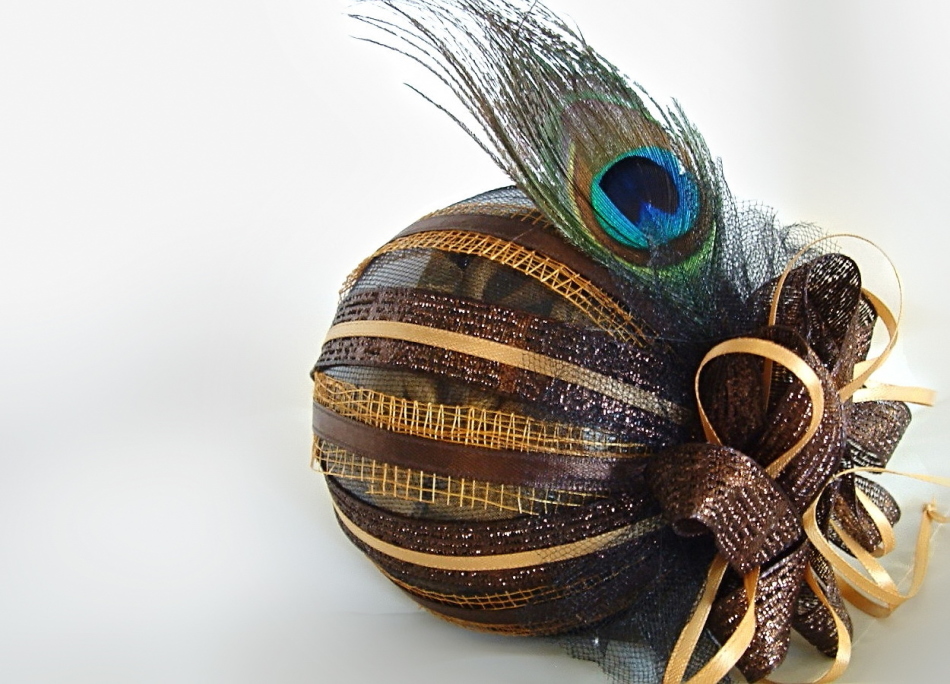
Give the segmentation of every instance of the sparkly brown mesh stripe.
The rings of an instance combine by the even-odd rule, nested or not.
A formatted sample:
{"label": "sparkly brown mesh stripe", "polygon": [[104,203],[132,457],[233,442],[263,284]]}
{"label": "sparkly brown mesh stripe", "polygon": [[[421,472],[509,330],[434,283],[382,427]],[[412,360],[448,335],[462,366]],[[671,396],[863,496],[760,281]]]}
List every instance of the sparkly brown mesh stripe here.
{"label": "sparkly brown mesh stripe", "polygon": [[[344,523],[344,529],[361,549],[395,581],[415,594],[444,605],[469,610],[479,608],[493,611],[547,603],[576,595],[582,587],[593,588],[605,583],[614,581],[629,573],[630,567],[641,564],[651,565],[649,557],[656,551],[661,536],[668,533],[658,526],[650,526],[640,535],[604,549],[592,548],[587,555],[553,559],[523,568],[480,569],[476,572],[444,570],[406,562],[383,553],[362,541]],[[492,556],[485,556],[484,560],[490,561]]]}
{"label": "sparkly brown mesh stripe", "polygon": [[479,389],[495,393],[499,399],[511,399],[534,409],[533,413],[550,421],[570,422],[578,427],[587,426],[616,433],[621,440],[641,444],[647,451],[681,442],[695,432],[695,426],[678,424],[659,414],[669,410],[670,404],[658,402],[653,410],[647,410],[653,403],[647,394],[643,394],[642,408],[587,388],[545,375],[457,352],[443,350],[433,353],[433,348],[427,345],[380,338],[362,337],[331,340],[326,344],[318,368],[326,368],[329,375],[334,376],[344,367],[375,368],[419,371],[433,378],[449,378]]}
{"label": "sparkly brown mesh stripe", "polygon": [[556,417],[556,403],[545,402],[545,397],[563,394],[563,383],[551,377],[506,365],[499,362],[467,355],[451,350],[434,350],[429,345],[374,337],[351,337],[329,340],[325,342],[315,369],[330,371],[336,367],[353,366],[417,371],[439,378],[450,378],[468,386],[495,393],[501,397],[515,399],[528,406],[534,405],[551,406],[554,410],[549,410],[552,419]]}
{"label": "sparkly brown mesh stripe", "polygon": [[[341,300],[333,325],[358,320],[400,321],[475,336],[584,366],[603,374],[641,387],[653,394],[684,405],[689,398],[671,388],[689,387],[689,379],[674,360],[654,350],[647,352],[638,347],[619,343],[606,333],[595,330],[584,330],[535,315],[467,299],[441,294],[401,288],[382,288],[352,293]],[[330,364],[322,358],[317,365],[325,367]]]}
{"label": "sparkly brown mesh stripe", "polygon": [[586,540],[627,527],[635,528],[638,523],[643,523],[647,529],[654,529],[657,524],[643,522],[658,518],[658,510],[647,492],[643,490],[619,494],[608,500],[600,500],[582,508],[566,510],[555,516],[525,517],[507,520],[475,521],[443,521],[421,520],[387,512],[360,501],[347,493],[329,477],[328,485],[338,510],[361,529],[372,530],[372,535],[383,542],[411,551],[439,555],[488,557],[501,554],[518,553],[534,549],[543,549]]}
{"label": "sparkly brown mesh stripe", "polygon": [[530,487],[553,487],[594,493],[614,491],[640,479],[645,465],[644,460],[635,457],[583,456],[566,456],[557,454],[498,450],[423,438],[380,429],[339,415],[314,402],[313,428],[316,435],[358,455],[380,459],[397,466],[452,475],[457,477]]}
{"label": "sparkly brown mesh stripe", "polygon": [[[476,573],[441,570],[419,566],[388,556],[363,543],[342,524],[345,533],[399,586],[408,592],[425,607],[450,619],[474,623],[490,631],[531,634],[553,634],[578,625],[578,615],[589,610],[583,622],[596,621],[621,608],[616,601],[631,602],[655,572],[659,557],[659,537],[665,533],[660,525],[646,518],[642,532],[627,542],[574,558],[553,561],[526,568],[482,570]],[[557,521],[533,518],[497,523],[435,523],[386,514],[351,497],[329,478],[328,485],[340,512],[375,535],[397,545],[441,553],[466,554],[480,553],[482,557],[592,538],[613,525],[643,513],[642,502],[631,499],[612,505],[589,507],[581,514],[557,517]],[[616,590],[623,589],[618,600]]]}
{"label": "sparkly brown mesh stripe", "polygon": [[[455,606],[461,608],[494,611],[506,610],[553,601],[576,595],[622,575],[630,563],[628,560],[618,567],[614,565],[599,568],[599,572],[559,584],[541,583],[529,588],[525,587],[503,590],[474,592],[468,586],[465,591],[458,592],[432,591],[402,580],[383,571],[390,580],[415,596],[445,606]],[[625,557],[630,554],[622,553]]]}
{"label": "sparkly brown mesh stripe", "polygon": [[[660,560],[658,552],[652,544],[632,542],[599,558],[592,572],[602,574],[605,567],[620,569],[606,576],[600,574],[582,575],[580,582],[575,579],[581,571],[578,561],[564,561],[559,573],[546,573],[542,586],[555,589],[540,600],[529,602],[515,608],[487,610],[477,604],[470,607],[433,600],[423,592],[414,591],[409,583],[397,582],[413,599],[432,612],[451,621],[461,623],[467,627],[500,634],[526,636],[549,636],[576,630],[599,622],[632,605],[655,577]],[[515,581],[524,582],[519,576]]]}

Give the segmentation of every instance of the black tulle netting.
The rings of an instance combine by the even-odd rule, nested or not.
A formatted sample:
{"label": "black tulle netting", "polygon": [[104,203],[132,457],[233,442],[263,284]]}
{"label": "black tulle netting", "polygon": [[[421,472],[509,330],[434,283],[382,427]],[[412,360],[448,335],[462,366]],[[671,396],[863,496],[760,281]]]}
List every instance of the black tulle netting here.
{"label": "black tulle netting", "polygon": [[[431,324],[452,320],[495,339],[513,341],[587,364],[637,385],[663,401],[689,407],[695,362],[714,342],[748,332],[763,324],[762,293],[816,231],[808,226],[780,227],[772,214],[756,207],[741,210],[730,203],[719,221],[710,278],[691,294],[704,304],[688,308],[695,316],[685,320],[681,303],[667,289],[610,275],[618,291],[637,302],[638,342],[634,345],[617,343],[585,309],[489,251],[482,257],[463,247],[414,245],[382,250],[366,261],[346,286],[335,323],[369,316]],[[457,610],[446,617],[464,623],[457,612],[474,605],[493,611],[528,604],[553,587],[565,587],[551,616],[531,615],[524,631],[489,629],[515,634],[553,634],[572,656],[598,663],[614,682],[648,684],[660,680],[677,637],[693,609],[714,551],[713,544],[680,537],[657,522],[640,526],[628,543],[567,564],[474,575],[440,571],[418,572],[404,563],[392,562],[354,538],[389,577],[436,613],[446,604]],[[499,417],[514,415],[535,423],[502,429],[522,430],[535,449],[558,451],[626,448],[644,453],[698,438],[696,420],[659,420],[653,414],[619,409],[609,402],[570,388],[533,388],[541,382],[528,370],[513,380],[518,389],[499,392],[499,367],[412,346],[396,351],[386,341],[340,340],[325,346],[315,376],[326,388],[318,401],[344,412],[336,398],[357,387],[373,408],[377,428],[411,431],[434,418],[418,414],[420,406],[467,407],[470,415],[449,417],[464,443],[496,447]],[[491,464],[484,479],[450,476],[433,461],[432,470],[391,467],[384,452],[373,458],[318,437],[314,453],[348,517],[376,530],[391,529],[392,538],[409,537],[419,550],[441,547],[456,535],[466,540],[454,552],[491,548],[497,553],[501,539],[514,550],[545,543],[546,536],[574,539],[595,537],[609,515],[598,509],[617,496],[626,497],[633,519],[658,521],[658,512],[643,490],[599,491],[567,477],[546,486],[493,482]],[[514,187],[481,194],[435,213],[429,220],[456,216],[517,219],[529,230],[553,232],[527,197]],[[719,647],[707,631],[693,655],[692,671],[698,669]],[[580,435],[566,427],[584,425]],[[448,533],[437,524],[455,525]],[[528,448],[507,443],[503,449]],[[531,332],[540,320],[544,330]]]}
{"label": "black tulle netting", "polygon": [[[610,680],[619,684],[654,684],[661,681],[681,627],[689,618],[706,576],[706,571],[713,555],[713,548],[703,549],[685,542],[669,531],[663,541],[662,564],[655,577],[644,589],[635,605],[622,614],[594,628],[559,638],[559,642],[572,657],[598,663]],[[716,653],[719,645],[707,631],[703,636],[695,652],[689,677]],[[733,681],[726,677],[723,682]]]}
{"label": "black tulle netting", "polygon": [[[772,209],[759,203],[735,201],[717,169],[715,195],[717,199],[715,238],[710,258],[703,268],[702,276],[665,277],[658,268],[653,275],[641,273],[632,276],[621,268],[611,268],[612,275],[628,302],[636,302],[641,315],[653,314],[657,316],[651,335],[652,339],[673,342],[681,351],[693,347],[702,354],[716,341],[747,334],[765,323],[762,313],[761,296],[771,297],[772,292],[763,286],[775,281],[797,255],[796,263],[805,263],[824,253],[833,252],[837,246],[818,226],[806,223],[782,224]],[[528,211],[535,208],[530,199],[515,186],[481,193],[453,206],[469,209],[476,206],[489,213],[497,206],[507,212],[516,207]]]}
{"label": "black tulle netting", "polygon": [[[784,660],[793,628],[826,656],[834,657],[851,622],[831,568],[805,535],[801,516],[813,508],[822,534],[840,544],[833,522],[871,554],[883,544],[879,528],[856,500],[866,495],[893,525],[900,511],[887,491],[856,475],[830,480],[851,466],[884,467],[909,421],[908,407],[897,401],[849,401],[856,365],[866,358],[879,308],[863,293],[858,268],[809,224],[782,225],[769,208],[735,201],[700,133],[676,104],[664,108],[591,48],[578,31],[535,0],[360,0],[355,17],[375,32],[373,39],[426,67],[460,103],[459,110],[440,105],[510,177],[516,185],[481,194],[423,217],[366,258],[344,284],[337,312],[314,370],[314,464],[325,476],[342,529],[384,574],[423,607],[451,623],[501,634],[558,639],[572,656],[598,663],[615,683],[646,684],[662,681],[678,638],[692,614],[713,559],[729,564],[685,674],[699,671],[749,614],[755,630],[736,666],[750,682],[764,678]],[[794,357],[796,372],[747,347],[706,358],[721,342],[738,339]],[[747,612],[744,579],[756,586],[755,604]],[[710,423],[702,426],[697,392]]]}

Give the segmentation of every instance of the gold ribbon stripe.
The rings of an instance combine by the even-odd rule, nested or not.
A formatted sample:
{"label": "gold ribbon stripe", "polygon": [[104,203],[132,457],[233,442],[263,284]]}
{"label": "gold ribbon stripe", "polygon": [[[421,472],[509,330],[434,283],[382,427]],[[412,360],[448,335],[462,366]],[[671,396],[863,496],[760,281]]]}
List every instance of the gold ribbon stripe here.
{"label": "gold ribbon stripe", "polygon": [[404,548],[380,539],[361,528],[351,520],[334,504],[335,511],[341,521],[354,536],[371,548],[394,559],[433,569],[466,572],[518,569],[582,557],[616,546],[663,527],[664,523],[661,517],[657,516],[576,542],[514,553],[471,556],[455,556],[427,553]]}
{"label": "gold ribbon stripe", "polygon": [[[817,521],[818,496],[802,517],[806,535],[818,551],[830,563],[838,577],[838,582],[847,599],[863,611],[877,617],[884,617],[918,592],[924,578],[929,558],[929,544],[933,522],[944,523],[948,519],[937,513],[934,505],[930,504],[924,508],[916,546],[911,587],[905,595],[897,589],[897,584],[875,558],[835,524],[835,530],[868,576],[864,575],[849,562],[829,543]],[[909,473],[874,467],[863,467],[842,471],[834,476],[833,480],[852,473],[873,473],[897,475],[950,488],[950,478]],[[878,525],[883,537],[890,524],[885,520]],[[878,516],[872,516],[877,523]]]}
{"label": "gold ribbon stripe", "polygon": [[[582,274],[551,258],[517,243],[490,235],[461,229],[427,231],[396,238],[384,245],[357,267],[342,288],[343,292],[349,291],[372,261],[385,253],[412,249],[430,249],[485,258],[530,277],[581,311],[598,327],[619,340],[644,347],[645,332],[633,316],[611,297]],[[481,213],[493,205],[481,205],[476,213]],[[500,215],[508,218],[516,218],[507,212]],[[540,216],[532,212],[531,217]],[[465,212],[472,212],[471,206]]]}
{"label": "gold ribbon stripe", "polygon": [[417,343],[501,363],[587,388],[611,398],[681,424],[687,422],[690,414],[685,408],[634,386],[575,364],[494,341],[441,329],[397,321],[362,320],[339,323],[331,327],[325,341],[349,337],[376,337]]}

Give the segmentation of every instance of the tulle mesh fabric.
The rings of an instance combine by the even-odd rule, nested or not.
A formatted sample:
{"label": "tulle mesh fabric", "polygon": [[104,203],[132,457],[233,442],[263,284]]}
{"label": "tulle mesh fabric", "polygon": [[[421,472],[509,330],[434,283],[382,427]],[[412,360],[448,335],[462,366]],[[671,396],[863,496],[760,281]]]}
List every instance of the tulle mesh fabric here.
{"label": "tulle mesh fabric", "polygon": [[[781,227],[767,211],[726,205],[711,256],[711,277],[689,291],[694,303],[684,309],[668,287],[610,272],[563,241],[522,192],[509,187],[474,197],[423,218],[361,264],[345,285],[334,325],[395,325],[462,336],[463,346],[446,348],[374,329],[365,334],[330,336],[314,370],[315,433],[313,462],[326,476],[343,529],[388,578],[434,614],[462,626],[504,634],[556,637],[573,656],[599,663],[615,682],[642,684],[660,681],[674,644],[700,593],[715,547],[709,537],[677,535],[647,485],[650,456],[688,442],[702,442],[691,386],[699,358],[716,342],[761,328],[776,276],[816,231],[808,226]],[[771,415],[713,414],[733,443],[746,443],[768,461],[769,419],[789,436],[807,413],[805,392],[788,373],[775,369]],[[840,333],[855,321],[837,319],[830,310],[803,326],[817,331],[815,353],[782,327],[768,334],[795,349],[828,378],[847,375],[868,344],[864,336]],[[851,436],[846,456],[854,465],[886,461],[907,421],[901,407],[880,402],[842,417],[877,434]],[[837,287],[853,288],[847,264],[830,257],[792,278],[782,309],[787,325],[814,314],[815,299]],[[712,363],[704,395],[712,405],[745,407],[760,395],[761,362],[738,359],[721,369]],[[877,542],[866,520],[846,520],[857,486],[896,520],[900,510],[886,492],[860,478],[838,485],[836,502],[823,506],[824,519],[834,514],[868,545]],[[797,627],[833,653],[828,612],[804,593],[802,601],[787,600],[786,626],[797,604]],[[766,574],[772,593],[797,592],[810,551],[800,545]],[[707,631],[692,657],[693,672],[715,652],[719,642]],[[724,605],[742,604],[738,575],[731,575],[719,593]],[[787,469],[797,488],[814,479],[811,463]],[[831,418],[816,445],[839,439],[840,430]],[[518,350],[518,360],[466,348]],[[720,391],[748,397],[749,401],[717,402]],[[445,565],[445,557],[468,559],[472,567]],[[734,628],[734,616],[721,615],[721,631]],[[874,321],[866,305],[862,326]]]}
{"label": "tulle mesh fabric", "polygon": [[458,99],[459,110],[438,104],[518,185],[484,193],[425,216],[370,255],[344,283],[337,313],[314,371],[314,466],[324,472],[341,528],[390,580],[432,613],[460,626],[511,635],[557,638],[573,656],[597,662],[617,683],[659,682],[713,564],[725,569],[686,673],[695,672],[748,617],[755,618],[750,642],[735,665],[750,682],[765,678],[785,657],[792,630],[831,657],[852,628],[832,568],[806,534],[802,516],[813,510],[819,532],[839,546],[848,537],[872,555],[883,549],[882,533],[860,501],[871,501],[892,524],[901,512],[885,489],[854,474],[832,479],[851,466],[885,466],[910,417],[899,402],[849,400],[856,365],[866,358],[879,304],[862,292],[858,267],[826,241],[805,250],[821,232],[809,225],[782,226],[768,208],[735,203],[701,135],[677,105],[663,107],[592,48],[578,31],[538,2],[514,0],[362,0],[352,16],[374,31],[373,41],[403,54],[431,72]]}

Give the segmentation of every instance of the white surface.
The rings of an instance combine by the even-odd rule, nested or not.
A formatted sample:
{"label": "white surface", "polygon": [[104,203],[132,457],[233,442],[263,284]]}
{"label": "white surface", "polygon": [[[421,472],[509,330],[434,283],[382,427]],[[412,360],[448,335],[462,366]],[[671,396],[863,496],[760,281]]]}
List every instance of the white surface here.
{"label": "white surface", "polygon": [[[0,417],[0,682],[572,682],[604,682],[594,667],[570,660],[547,645],[471,634],[430,619],[384,581],[335,529],[321,479],[309,470],[309,377],[343,277],[360,259],[420,214],[506,181],[485,156],[448,121],[400,84],[425,80],[407,61],[346,37],[357,29],[337,2],[184,0],[128,3],[7,0],[0,8],[0,349],[3,395]],[[589,41],[661,99],[676,96],[721,158],[735,194],[776,206],[782,219],[814,221],[830,231],[856,231],[879,242],[902,270],[907,294],[904,339],[891,370],[900,379],[949,390],[946,231],[950,108],[949,9],[929,2],[628,2],[551,0],[578,21]],[[947,532],[939,533],[931,571],[922,594],[887,621],[863,620],[853,664],[842,682],[933,681],[945,677],[950,575]],[[919,411],[894,463],[905,470],[947,474],[948,406]],[[936,493],[946,510],[950,492],[911,486],[904,498],[909,519],[920,501]]]}

